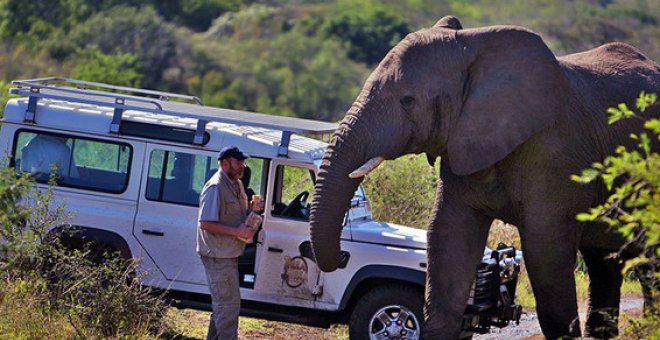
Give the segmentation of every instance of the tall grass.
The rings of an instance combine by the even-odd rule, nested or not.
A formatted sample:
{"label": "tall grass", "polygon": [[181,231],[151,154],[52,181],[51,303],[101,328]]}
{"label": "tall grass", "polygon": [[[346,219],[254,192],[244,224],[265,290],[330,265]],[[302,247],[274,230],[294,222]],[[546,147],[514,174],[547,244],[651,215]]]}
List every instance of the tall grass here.
{"label": "tall grass", "polygon": [[49,300],[46,288],[38,278],[26,278],[5,279],[0,282],[0,334],[7,339],[45,339],[50,338],[57,339],[72,338],[76,333],[66,314],[55,311],[49,307]]}

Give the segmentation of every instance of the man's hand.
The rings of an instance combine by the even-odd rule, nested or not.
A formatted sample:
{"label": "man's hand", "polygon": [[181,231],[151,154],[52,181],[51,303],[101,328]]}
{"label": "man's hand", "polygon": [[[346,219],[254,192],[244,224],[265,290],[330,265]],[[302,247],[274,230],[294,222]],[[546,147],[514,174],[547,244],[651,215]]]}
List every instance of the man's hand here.
{"label": "man's hand", "polygon": [[239,226],[241,227],[236,228],[236,236],[241,238],[248,239],[252,239],[255,233],[256,233],[256,229],[251,228],[251,227],[244,223]]}
{"label": "man's hand", "polygon": [[226,226],[218,222],[214,221],[200,221],[200,227],[201,229],[216,235],[223,235],[243,238],[250,239],[253,237],[257,230],[252,228],[244,223],[237,227],[232,227]]}
{"label": "man's hand", "polygon": [[251,202],[250,203],[250,210],[254,212],[259,214],[263,213],[265,207],[265,203],[264,198],[260,195],[254,195]]}

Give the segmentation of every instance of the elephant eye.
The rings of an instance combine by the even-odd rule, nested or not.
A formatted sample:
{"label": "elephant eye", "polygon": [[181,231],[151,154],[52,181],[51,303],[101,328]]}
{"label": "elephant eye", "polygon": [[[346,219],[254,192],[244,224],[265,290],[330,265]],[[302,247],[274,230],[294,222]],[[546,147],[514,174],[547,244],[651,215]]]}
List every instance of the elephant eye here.
{"label": "elephant eye", "polygon": [[415,100],[414,97],[410,96],[404,96],[400,101],[404,109],[409,109],[413,104]]}

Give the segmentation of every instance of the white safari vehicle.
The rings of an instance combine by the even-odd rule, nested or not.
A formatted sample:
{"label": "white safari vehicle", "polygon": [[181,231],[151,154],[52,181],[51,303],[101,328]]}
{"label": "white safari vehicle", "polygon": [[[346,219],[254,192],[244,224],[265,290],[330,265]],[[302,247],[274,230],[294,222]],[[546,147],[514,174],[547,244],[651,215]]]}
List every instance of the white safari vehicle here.
{"label": "white safari vehicle", "polygon": [[[203,106],[198,98],[154,91],[121,87],[61,78],[44,78],[12,82],[16,86],[9,91],[22,97],[8,101],[0,132],[0,143],[10,150],[9,164],[18,172],[33,172],[38,187],[45,187],[51,172],[56,172],[55,200],[63,202],[74,217],[71,222],[77,232],[63,237],[66,245],[72,247],[91,242],[94,247],[116,251],[125,258],[139,258],[145,285],[168,290],[172,303],[180,307],[211,309],[204,268],[195,250],[198,196],[205,182],[217,168],[216,153],[224,146],[235,145],[252,157],[246,161],[252,176],[243,180],[253,192],[266,198],[262,227],[239,261],[243,315],[328,327],[332,323],[348,323],[351,338],[416,339],[420,334],[426,261],[426,236],[424,231],[373,220],[368,199],[360,187],[345,217],[341,243],[343,262],[339,270],[324,274],[315,264],[310,245],[309,206],[316,174],[326,143],[304,136],[329,134],[337,128],[337,124]],[[482,264],[475,271],[475,285],[464,319],[465,336],[487,332],[491,326],[503,327],[520,317],[520,307],[513,302],[520,257],[513,248],[486,250]],[[53,227],[51,233],[58,233],[62,227]]]}

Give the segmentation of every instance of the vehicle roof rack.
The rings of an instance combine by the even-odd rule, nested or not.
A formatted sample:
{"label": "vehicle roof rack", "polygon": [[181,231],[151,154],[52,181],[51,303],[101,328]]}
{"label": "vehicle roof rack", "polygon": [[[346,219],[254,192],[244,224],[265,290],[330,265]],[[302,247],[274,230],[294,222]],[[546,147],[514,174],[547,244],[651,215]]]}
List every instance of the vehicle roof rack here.
{"label": "vehicle roof rack", "polygon": [[[197,120],[197,126],[193,140],[193,144],[204,145],[206,126],[209,122],[216,122],[265,128],[281,131],[282,135],[277,153],[281,156],[287,156],[290,138],[292,134],[326,135],[335,131],[339,124],[292,117],[278,116],[260,113],[219,108],[203,105],[202,101],[197,97],[165,92],[132,88],[58,77],[41,78],[11,81],[18,87],[10,89],[10,93],[29,97],[25,120],[34,124],[38,100],[42,98],[87,104],[113,108],[114,112],[109,132],[119,134],[123,111],[133,110],[179,117],[193,118]],[[168,101],[172,98],[185,102],[178,102]]]}

